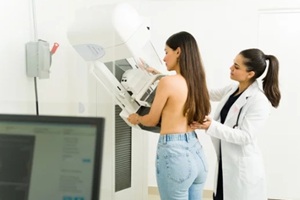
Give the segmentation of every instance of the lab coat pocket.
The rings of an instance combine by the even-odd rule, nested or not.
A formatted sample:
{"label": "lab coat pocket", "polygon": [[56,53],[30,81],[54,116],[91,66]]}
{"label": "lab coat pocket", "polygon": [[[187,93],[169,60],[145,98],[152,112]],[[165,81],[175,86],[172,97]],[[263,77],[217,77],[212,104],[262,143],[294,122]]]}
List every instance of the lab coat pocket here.
{"label": "lab coat pocket", "polygon": [[239,174],[241,181],[247,184],[256,184],[264,178],[264,169],[263,165],[262,158],[258,156],[254,156],[250,157],[241,157],[239,163]]}

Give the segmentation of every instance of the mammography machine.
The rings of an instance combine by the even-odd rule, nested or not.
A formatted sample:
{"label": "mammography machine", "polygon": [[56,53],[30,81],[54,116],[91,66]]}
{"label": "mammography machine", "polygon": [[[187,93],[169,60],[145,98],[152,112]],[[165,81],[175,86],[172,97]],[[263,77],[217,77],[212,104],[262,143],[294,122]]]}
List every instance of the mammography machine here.
{"label": "mammography machine", "polygon": [[[156,67],[161,67],[162,63],[152,45],[150,41],[150,31],[149,20],[140,16],[134,8],[128,4],[124,3],[114,4],[92,6],[78,10],[75,15],[73,24],[69,27],[67,35],[71,45],[76,51],[87,63],[90,71],[101,87],[101,92],[103,87],[112,95],[105,95],[95,91],[95,93],[100,94],[98,100],[112,97],[113,101],[108,101],[104,104],[97,106],[97,113],[105,117],[106,124],[102,173],[101,195],[100,200],[118,200],[147,199],[148,195],[148,142],[146,134],[140,133],[144,130],[158,133],[161,130],[159,126],[155,127],[132,126],[127,120],[128,115],[132,113],[137,113],[143,115],[149,112],[158,82],[163,75],[162,74],[154,75],[147,71],[147,66]],[[133,130],[132,127],[138,128]]]}
{"label": "mammography machine", "polygon": [[[128,4],[123,4],[100,6],[91,8],[87,10],[78,11],[73,25],[68,32],[68,37],[70,42],[74,48],[81,56],[85,60],[89,63],[92,72],[96,79],[104,85],[115,97],[116,102],[122,109],[120,115],[127,123],[127,115],[136,112],[142,115],[146,114],[149,110],[154,96],[158,80],[164,75],[160,74],[154,75],[145,70],[148,66],[155,67],[162,65],[161,61],[158,56],[150,41],[150,27],[147,19],[140,16],[133,7]],[[159,131],[159,127],[154,128],[144,127],[140,128],[156,132]]]}

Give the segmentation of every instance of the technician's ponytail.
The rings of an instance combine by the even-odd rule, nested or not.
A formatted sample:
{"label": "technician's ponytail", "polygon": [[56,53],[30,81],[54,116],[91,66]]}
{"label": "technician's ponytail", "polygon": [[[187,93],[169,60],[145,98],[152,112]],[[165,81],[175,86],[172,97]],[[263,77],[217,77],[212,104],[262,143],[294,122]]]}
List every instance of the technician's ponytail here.
{"label": "technician's ponytail", "polygon": [[271,55],[265,55],[266,60],[269,60],[269,63],[267,73],[265,77],[263,79],[263,89],[265,93],[265,94],[271,103],[273,107],[278,107],[281,97],[278,80],[279,64],[278,60],[275,56]]}

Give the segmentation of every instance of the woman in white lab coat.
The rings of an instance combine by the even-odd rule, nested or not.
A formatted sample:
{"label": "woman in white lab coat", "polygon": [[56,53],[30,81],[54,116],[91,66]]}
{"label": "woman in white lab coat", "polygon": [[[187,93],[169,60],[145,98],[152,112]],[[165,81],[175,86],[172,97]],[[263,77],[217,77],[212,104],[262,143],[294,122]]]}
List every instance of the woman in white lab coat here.
{"label": "woman in white lab coat", "polygon": [[[214,196],[214,200],[267,200],[264,166],[262,156],[258,144],[257,137],[263,133],[263,127],[269,115],[272,106],[277,108],[281,97],[278,85],[278,61],[276,57],[271,55],[265,55],[260,49],[247,49],[239,53],[234,60],[234,64],[230,68],[230,78],[238,82],[239,84],[230,85],[221,89],[210,91],[210,100],[220,102],[216,109],[213,119],[207,116],[207,120],[204,124],[193,123],[190,127],[195,128],[205,129],[207,134],[211,136],[212,141],[216,151],[218,163],[216,173]],[[263,74],[266,69],[266,76],[262,79],[263,91],[259,86],[257,79]]]}

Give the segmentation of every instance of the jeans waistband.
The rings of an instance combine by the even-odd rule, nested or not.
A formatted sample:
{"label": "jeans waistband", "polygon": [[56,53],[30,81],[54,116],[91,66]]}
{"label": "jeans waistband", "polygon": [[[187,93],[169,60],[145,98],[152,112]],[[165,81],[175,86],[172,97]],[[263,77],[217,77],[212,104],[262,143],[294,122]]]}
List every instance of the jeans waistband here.
{"label": "jeans waistband", "polygon": [[165,143],[169,141],[184,141],[188,142],[193,139],[197,139],[197,133],[196,135],[195,131],[193,131],[191,132],[179,134],[161,134],[159,138],[159,143]]}

